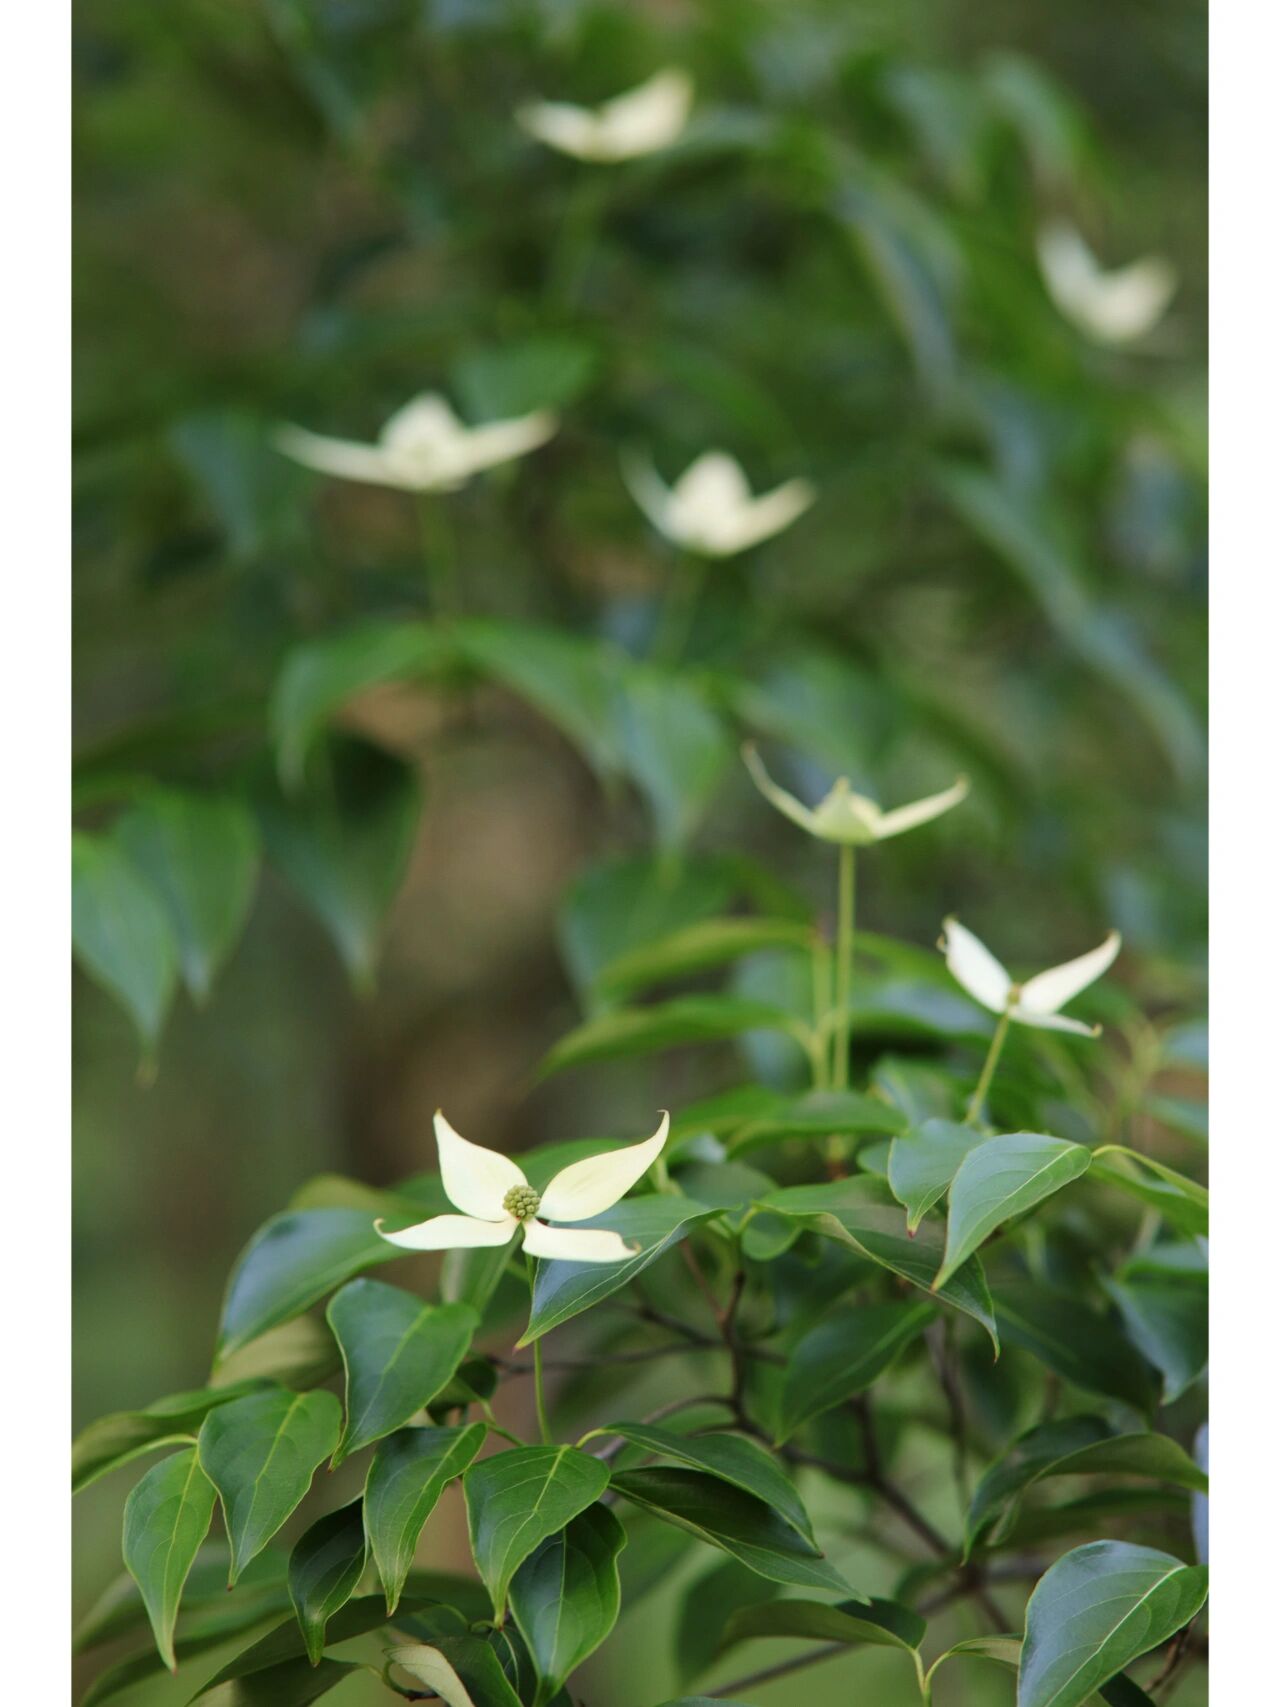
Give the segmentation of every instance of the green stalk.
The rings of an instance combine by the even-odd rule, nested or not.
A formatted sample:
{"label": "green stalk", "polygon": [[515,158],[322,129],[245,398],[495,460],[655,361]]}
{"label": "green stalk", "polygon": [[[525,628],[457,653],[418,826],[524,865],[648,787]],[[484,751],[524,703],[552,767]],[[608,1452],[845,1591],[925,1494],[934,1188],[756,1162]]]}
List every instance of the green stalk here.
{"label": "green stalk", "polygon": [[1007,1007],[1002,1014],[992,1039],[980,1077],[966,1111],[965,1124],[973,1125],[981,1112],[1003,1048],[1010,1022],[1010,1011]]}
{"label": "green stalk", "polygon": [[838,893],[836,947],[836,975],[833,1077],[832,1082],[837,1090],[848,1086],[851,1019],[849,1009],[851,997],[855,932],[855,850],[851,843],[842,843],[839,848],[838,865]]}
{"label": "green stalk", "polygon": [[819,932],[815,930],[811,952],[813,1022],[812,1042],[808,1049],[814,1090],[828,1089],[830,1047],[827,1037],[827,1027],[831,1006],[831,967],[829,951]]}

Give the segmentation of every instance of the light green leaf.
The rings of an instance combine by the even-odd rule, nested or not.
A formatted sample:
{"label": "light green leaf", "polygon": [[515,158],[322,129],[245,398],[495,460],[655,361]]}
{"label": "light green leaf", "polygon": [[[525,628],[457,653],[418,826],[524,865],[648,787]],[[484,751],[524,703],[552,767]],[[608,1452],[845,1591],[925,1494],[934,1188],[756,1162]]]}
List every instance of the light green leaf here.
{"label": "light green leaf", "polygon": [[742,1609],[730,1617],[724,1632],[723,1647],[758,1638],[780,1637],[892,1647],[910,1652],[917,1650],[927,1631],[926,1621],[916,1612],[895,1602],[881,1599],[835,1605],[812,1601],[780,1599],[764,1605]]}
{"label": "light green leaf", "polygon": [[160,898],[119,847],[110,840],[77,832],[72,839],[72,939],[75,956],[85,971],[123,1006],[135,1025],[144,1051],[144,1068],[149,1067],[177,985],[178,951],[171,925]]}
{"label": "light green leaf", "polygon": [[1084,1146],[1041,1134],[1017,1133],[995,1136],[969,1152],[958,1167],[950,1189],[946,1247],[935,1285],[941,1287],[1001,1223],[1029,1209],[1088,1171],[1093,1154]]}
{"label": "light green leaf", "polygon": [[937,1671],[945,1662],[954,1658],[976,1658],[990,1661],[1016,1671],[1020,1662],[1022,1647],[1022,1638],[1011,1635],[990,1635],[965,1639],[953,1645],[936,1658],[926,1673],[926,1689],[930,1686]]}
{"label": "light green leaf", "polygon": [[232,1553],[229,1580],[233,1584],[245,1566],[265,1546],[305,1496],[317,1466],[335,1450],[341,1425],[341,1407],[334,1395],[320,1390],[297,1394],[279,1389],[250,1395],[210,1412],[202,1425],[199,1440],[200,1463],[221,1497]]}
{"label": "light green leaf", "polygon": [[155,789],[122,816],[112,834],[161,900],[177,943],[183,975],[193,999],[202,1003],[208,996],[215,978],[239,938],[251,906],[258,873],[258,838],[254,821],[246,806],[236,799]]}
{"label": "light green leaf", "polygon": [[434,1643],[400,1647],[388,1651],[388,1661],[425,1686],[448,1707],[520,1707],[520,1700],[505,1675],[494,1649],[478,1637],[470,1634],[436,1638]]}
{"label": "light green leaf", "polygon": [[325,1645],[326,1624],[335,1612],[349,1601],[357,1588],[366,1563],[367,1545],[361,1500],[357,1500],[318,1519],[299,1539],[290,1555],[288,1571],[289,1593],[304,1637],[308,1658],[313,1666],[319,1664]]}
{"label": "light green leaf", "polygon": [[986,1141],[986,1135],[972,1127],[934,1117],[896,1138],[890,1148],[887,1177],[893,1193],[906,1209],[908,1230],[914,1233],[926,1213],[946,1194],[960,1165],[972,1150]]}
{"label": "light green leaf", "polygon": [[599,994],[611,999],[628,996],[656,985],[693,976],[764,949],[789,948],[808,950],[813,944],[813,928],[796,920],[747,917],[703,919],[624,953],[605,967],[595,983]]}
{"label": "light green leaf", "polygon": [[1208,1569],[1188,1566],[1167,1553],[1118,1541],[1098,1541],[1078,1547],[1057,1561],[1039,1581],[1027,1606],[1026,1627],[1018,1685],[1018,1707],[1078,1707],[1133,1660],[1174,1635],[1198,1612],[1207,1595]]}
{"label": "light green leaf", "polygon": [[472,1423],[459,1428],[407,1428],[380,1442],[369,1469],[364,1495],[366,1524],[373,1555],[386,1598],[388,1615],[395,1611],[414,1558],[419,1537],[445,1486],[467,1469],[485,1441],[486,1429],[482,1423]]}
{"label": "light green leaf", "polygon": [[341,1366],[340,1355],[327,1324],[321,1317],[305,1315],[294,1318],[268,1330],[218,1360],[210,1376],[210,1387],[216,1390],[266,1378],[297,1389],[321,1384]]}
{"label": "light green leaf", "polygon": [[573,1517],[597,1500],[609,1482],[608,1466],[600,1460],[571,1447],[535,1446],[510,1450],[471,1466],[463,1478],[473,1556],[493,1602],[495,1618],[502,1620],[509,1584],[516,1570],[543,1541],[565,1527]]}
{"label": "light green leaf", "polygon": [[617,1559],[626,1542],[626,1533],[610,1509],[596,1502],[577,1515],[563,1530],[548,1537],[518,1568],[510,1582],[511,1610],[537,1667],[539,1682],[533,1707],[544,1707],[578,1666],[606,1640],[615,1625],[622,1600]]}
{"label": "light green leaf", "polygon": [[449,1383],[467,1351],[480,1319],[466,1304],[433,1305],[399,1288],[369,1279],[356,1279],[345,1286],[331,1299],[326,1314],[342,1354],[346,1377],[346,1424],[334,1457],[334,1464],[403,1425]]}
{"label": "light green leaf", "polygon": [[195,1390],[167,1396],[138,1411],[115,1413],[89,1423],[72,1445],[72,1493],[76,1493],[109,1472],[150,1451],[194,1435],[209,1410],[260,1388],[262,1381],[250,1380],[223,1387]]}
{"label": "light green leaf", "polygon": [[1209,1229],[1209,1195],[1207,1190],[1191,1179],[1153,1158],[1119,1145],[1104,1145],[1093,1151],[1096,1177],[1120,1187],[1162,1213],[1171,1224],[1190,1236],[1206,1236]]}
{"label": "light green leaf", "polygon": [[795,1036],[803,1030],[793,1014],[784,1008],[739,997],[709,994],[682,996],[648,1006],[608,1010],[589,1020],[562,1039],[545,1056],[540,1069],[540,1078],[588,1062],[652,1053],[666,1049],[733,1038],[750,1031],[775,1030]]}
{"label": "light green leaf", "polygon": [[326,1657],[313,1667],[306,1657],[285,1662],[210,1687],[193,1699],[203,1707],[306,1707],[334,1689],[363,1668],[359,1665]]}
{"label": "light green leaf", "polygon": [[892,1302],[840,1307],[801,1338],[788,1357],[779,1404],[777,1441],[786,1441],[800,1426],[869,1387],[911,1342],[922,1333],[935,1312],[928,1302]]}
{"label": "light green leaf", "polygon": [[137,1584],[147,1610],[159,1653],[171,1670],[176,1668],[173,1634],[184,1583],[211,1524],[215,1498],[213,1486],[202,1469],[194,1446],[154,1465],[133,1488],[125,1505],[122,1550],[124,1563]]}
{"label": "light green leaf", "polygon": [[[267,1617],[277,1618],[289,1605],[285,1581],[287,1562],[283,1554],[268,1549],[256,1559],[239,1581],[239,1592],[229,1599],[225,1587],[230,1550],[219,1540],[201,1546],[184,1585],[181,1640],[177,1644],[184,1658],[191,1650],[191,1641],[201,1639],[211,1628],[216,1632],[209,1645],[242,1628]],[[144,1630],[148,1621],[144,1602],[132,1575],[123,1570],[107,1587],[77,1625],[73,1637],[73,1652],[80,1653]],[[144,1656],[162,1666],[158,1654]]]}

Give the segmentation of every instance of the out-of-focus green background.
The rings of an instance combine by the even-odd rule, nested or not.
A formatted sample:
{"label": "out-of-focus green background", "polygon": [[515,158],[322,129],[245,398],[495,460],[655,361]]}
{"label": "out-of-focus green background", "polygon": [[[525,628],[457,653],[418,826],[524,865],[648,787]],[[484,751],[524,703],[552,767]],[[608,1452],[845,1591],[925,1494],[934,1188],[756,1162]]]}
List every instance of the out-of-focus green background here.
{"label": "out-of-focus green background", "polygon": [[[1203,966],[1205,17],[1196,0],[857,0],[591,5],[559,0],[82,0],[76,9],[75,725],[90,773],[123,733],[190,714],[155,767],[203,777],[225,760],[181,732],[214,706],[250,744],[279,663],[293,644],[366,614],[412,612],[420,598],[417,515],[403,495],[313,480],[274,453],[267,435],[280,417],[363,438],[415,391],[442,386],[477,413],[513,386],[513,349],[557,387],[566,425],[546,451],[446,501],[468,608],[643,644],[671,567],[619,480],[619,448],[651,448],[668,477],[711,444],[734,450],[760,486],[801,472],[820,489],[813,512],[758,554],[714,569],[690,644],[691,659],[762,694],[814,764],[808,783],[848,766],[892,803],[967,768],[976,786],[965,820],[869,866],[861,903],[867,923],[929,943],[944,912],[957,911],[1019,964],[1064,957],[1119,923],[1145,1003],[1195,1011]],[[203,1013],[180,1001],[145,1089],[128,1021],[82,976],[75,989],[76,1421],[202,1382],[227,1267],[251,1231],[309,1175],[334,1168],[378,1183],[425,1165],[432,1108],[499,1147],[643,1127],[653,1106],[701,1088],[685,1062],[530,1083],[538,1056],[576,1017],[553,926],[564,889],[587,864],[641,843],[626,808],[609,807],[572,749],[519,709],[446,728],[429,693],[373,694],[354,713],[360,728],[421,764],[427,801],[373,997],[358,1000],[323,932],[268,872],[244,937]],[[584,168],[540,148],[513,125],[513,108],[539,94],[597,101],[668,64],[687,65],[699,89],[695,127],[678,151],[624,168]],[[1181,281],[1170,313],[1135,350],[1096,348],[1053,309],[1035,267],[1035,230],[1056,213],[1076,222],[1108,263],[1168,255]],[[763,855],[815,894],[826,868],[729,773],[694,838],[696,850]],[[75,1558],[81,1605],[115,1572],[126,1470],[81,1496]],[[862,1655],[804,1676],[805,1700],[896,1700],[892,1656]],[[653,1600],[615,1644],[662,1699],[660,1604]],[[593,195],[594,237],[566,274],[564,224]],[[1007,1684],[971,1677],[964,1701],[1007,1700]],[[90,788],[83,822],[110,811]]]}

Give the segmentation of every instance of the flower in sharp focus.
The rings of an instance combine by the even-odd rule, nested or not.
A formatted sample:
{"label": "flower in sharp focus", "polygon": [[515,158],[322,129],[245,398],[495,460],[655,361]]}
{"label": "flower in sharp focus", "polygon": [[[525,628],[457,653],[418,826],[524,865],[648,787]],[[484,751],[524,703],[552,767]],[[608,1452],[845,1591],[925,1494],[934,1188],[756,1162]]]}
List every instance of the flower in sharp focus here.
{"label": "flower in sharp focus", "polygon": [[1058,1010],[1096,980],[1112,965],[1119,951],[1122,937],[1113,929],[1101,945],[1082,956],[1038,974],[1016,985],[1007,971],[973,934],[951,917],[943,925],[944,935],[938,946],[945,952],[948,969],[970,996],[986,1009],[1032,1027],[1097,1036],[1101,1028],[1062,1016]]}
{"label": "flower in sharp focus", "polygon": [[1148,257],[1112,271],[1104,271],[1078,231],[1060,220],[1043,227],[1037,239],[1037,254],[1048,293],[1059,310],[1085,334],[1101,344],[1123,344],[1137,339],[1152,329],[1162,317],[1176,289],[1178,280],[1171,264],[1161,257]]}
{"label": "flower in sharp focus", "polygon": [[856,845],[874,843],[902,833],[940,815],[967,797],[969,780],[961,775],[949,789],[886,812],[870,799],[853,791],[847,778],[839,778],[825,797],[812,809],[771,779],[753,743],[746,743],[741,752],[757,789],[782,813],[816,838],[829,842]]}
{"label": "flower in sharp focus", "polygon": [[558,425],[555,415],[545,409],[521,417],[468,427],[460,421],[445,399],[435,394],[423,394],[410,401],[387,421],[373,445],[320,435],[290,424],[278,429],[275,442],[282,452],[301,464],[336,477],[421,492],[457,490],[478,472],[526,454],[553,437]]}
{"label": "flower in sharp focus", "polygon": [[714,450],[699,456],[669,489],[649,462],[625,458],[622,471],[633,497],[660,533],[682,548],[701,556],[717,558],[735,555],[786,529],[811,505],[817,494],[804,479],[791,479],[766,494],[753,496],[743,470],[733,457]]}
{"label": "flower in sharp focus", "polygon": [[465,1140],[438,1111],[434,1119],[442,1183],[446,1195],[461,1213],[439,1215],[396,1232],[384,1232],[381,1220],[374,1224],[381,1237],[401,1248],[420,1251],[504,1245],[522,1231],[525,1251],[538,1258],[607,1264],[627,1259],[636,1250],[613,1231],[547,1225],[547,1221],[574,1223],[591,1218],[614,1205],[645,1173],[660,1154],[669,1132],[669,1116],[664,1112],[656,1134],[641,1143],[589,1157],[561,1169],[539,1194],[513,1159]]}
{"label": "flower in sharp focus", "polygon": [[641,85],[592,109],[563,102],[535,102],[517,109],[517,121],[534,138],[563,153],[593,163],[613,163],[657,152],[671,145],[685,128],[692,107],[694,91],[691,78],[681,69],[665,69]]}

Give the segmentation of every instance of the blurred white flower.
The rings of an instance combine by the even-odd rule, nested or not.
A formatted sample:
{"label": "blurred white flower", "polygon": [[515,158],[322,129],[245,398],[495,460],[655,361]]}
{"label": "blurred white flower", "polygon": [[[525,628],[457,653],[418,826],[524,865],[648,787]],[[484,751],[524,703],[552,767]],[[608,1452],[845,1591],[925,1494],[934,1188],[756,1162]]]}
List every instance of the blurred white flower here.
{"label": "blurred white flower", "polygon": [[856,845],[878,842],[897,835],[937,817],[964,799],[969,790],[968,778],[961,776],[945,791],[886,812],[873,801],[853,791],[847,778],[839,778],[816,808],[810,808],[770,778],[753,743],[747,743],[742,750],[744,761],[758,789],[779,811],[815,837],[829,842]]}
{"label": "blurred white flower", "polygon": [[438,1111],[434,1118],[442,1184],[447,1197],[463,1213],[439,1215],[396,1232],[386,1233],[380,1220],[374,1224],[381,1237],[400,1248],[419,1251],[505,1245],[521,1230],[525,1250],[537,1258],[582,1262],[620,1262],[636,1250],[611,1230],[550,1227],[539,1216],[558,1222],[579,1222],[607,1210],[638,1182],[660,1154],[668,1134],[670,1117],[664,1112],[656,1134],[641,1143],[586,1158],[559,1171],[540,1195],[513,1159],[465,1140]]}
{"label": "blurred white flower", "polygon": [[1113,964],[1121,945],[1121,935],[1113,929],[1099,947],[1075,959],[1035,975],[1021,985],[1015,985],[1008,972],[971,932],[950,917],[943,924],[944,937],[939,945],[945,952],[948,969],[970,996],[988,1010],[1033,1027],[1097,1036],[1102,1028],[1061,1016],[1058,1010],[1096,980]]}
{"label": "blurred white flower", "polygon": [[1153,328],[1163,315],[1178,285],[1172,264],[1160,257],[1148,257],[1109,272],[1103,270],[1077,230],[1061,220],[1043,226],[1037,239],[1037,253],[1046,288],[1058,309],[1088,336],[1101,343],[1118,344],[1134,341]]}
{"label": "blurred white flower", "polygon": [[624,459],[623,472],[630,491],[655,527],[675,544],[698,555],[717,558],[735,555],[789,527],[813,502],[816,494],[807,480],[793,479],[762,496],[753,496],[742,468],[730,455],[715,451],[702,454],[669,489],[665,486],[650,463],[632,458]]}
{"label": "blurred white flower", "polygon": [[289,424],[278,429],[275,441],[282,453],[309,467],[334,476],[418,492],[456,490],[482,470],[526,454],[551,438],[559,426],[554,413],[543,410],[515,419],[490,422],[474,428],[465,427],[442,396],[424,393],[408,403],[387,421],[373,445],[324,436]]}
{"label": "blurred white flower", "polygon": [[584,161],[612,163],[660,151],[675,141],[686,125],[693,102],[694,86],[688,74],[676,68],[659,72],[639,86],[596,107],[588,108],[561,102],[535,102],[517,109],[516,119],[528,133],[549,146]]}

